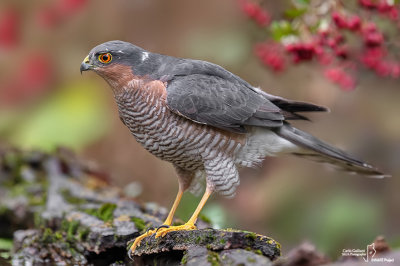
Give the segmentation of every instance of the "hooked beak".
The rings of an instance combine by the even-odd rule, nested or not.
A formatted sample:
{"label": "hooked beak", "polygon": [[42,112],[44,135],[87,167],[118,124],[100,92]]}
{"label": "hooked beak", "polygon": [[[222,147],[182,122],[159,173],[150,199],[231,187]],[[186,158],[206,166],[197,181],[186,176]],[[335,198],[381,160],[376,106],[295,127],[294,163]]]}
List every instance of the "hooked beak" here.
{"label": "hooked beak", "polygon": [[83,61],[81,64],[80,69],[81,75],[83,71],[91,70],[93,67],[93,66],[89,64],[89,54]]}

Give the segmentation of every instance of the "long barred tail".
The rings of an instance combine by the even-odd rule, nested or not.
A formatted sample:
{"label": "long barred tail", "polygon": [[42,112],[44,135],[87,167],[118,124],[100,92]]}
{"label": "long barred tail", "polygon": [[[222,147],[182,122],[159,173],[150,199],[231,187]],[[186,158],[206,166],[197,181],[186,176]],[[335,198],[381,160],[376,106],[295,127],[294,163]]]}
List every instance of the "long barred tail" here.
{"label": "long barred tail", "polygon": [[307,133],[295,128],[288,124],[284,124],[283,126],[276,130],[276,134],[285,139],[305,149],[303,151],[293,154],[300,156],[316,161],[323,162],[327,162],[337,166],[346,171],[358,173],[366,176],[380,178],[387,177],[390,175],[385,175],[373,166],[366,163],[326,143]]}

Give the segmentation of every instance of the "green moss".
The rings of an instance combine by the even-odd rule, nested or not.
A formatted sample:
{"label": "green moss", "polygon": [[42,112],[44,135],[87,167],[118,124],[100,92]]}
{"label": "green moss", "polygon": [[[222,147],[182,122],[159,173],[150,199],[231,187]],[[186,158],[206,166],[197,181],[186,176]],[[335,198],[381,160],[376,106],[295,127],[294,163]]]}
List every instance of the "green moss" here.
{"label": "green moss", "polygon": [[226,242],[227,241],[223,238],[220,239],[220,244],[225,244]]}
{"label": "green moss", "polygon": [[87,200],[74,196],[72,194],[69,189],[64,188],[60,190],[61,195],[62,195],[66,202],[70,203],[71,204],[77,205],[87,203]]}
{"label": "green moss", "polygon": [[181,260],[181,265],[183,265],[187,264],[187,252],[185,251],[183,256]]}
{"label": "green moss", "polygon": [[74,238],[78,228],[80,224],[80,222],[76,220],[72,220],[69,224],[67,231],[67,238]]}
{"label": "green moss", "polygon": [[34,206],[41,206],[45,205],[47,196],[47,193],[45,192],[43,192],[42,195],[28,195],[28,201],[29,205]]}
{"label": "green moss", "polygon": [[220,265],[220,261],[219,254],[216,252],[209,251],[208,254],[207,261],[211,263],[212,266],[218,266]]}
{"label": "green moss", "polygon": [[[12,183],[8,182],[9,187],[8,192],[9,197],[13,198],[22,196],[26,198],[30,206],[41,206],[45,205],[47,197],[47,193],[48,181],[33,182],[29,182],[22,180],[16,181],[12,179]],[[40,188],[40,191],[37,189]]]}
{"label": "green moss", "polygon": [[69,221],[67,219],[63,219],[61,222],[61,231],[62,229],[65,233],[68,229],[69,225]]}
{"label": "green moss", "polygon": [[131,221],[134,222],[136,228],[141,232],[145,230],[146,229],[146,225],[145,221],[137,217],[133,217],[132,216]]}
{"label": "green moss", "polygon": [[82,241],[86,240],[88,235],[90,231],[89,228],[83,227],[79,227],[78,230],[78,238],[81,242]]}
{"label": "green moss", "polygon": [[255,250],[254,249],[254,253],[259,255],[263,255],[262,251],[259,249]]}
{"label": "green moss", "polygon": [[62,232],[58,231],[57,230],[54,234],[54,237],[58,240],[59,240],[63,239],[63,235]]}
{"label": "green moss", "polygon": [[104,221],[105,222],[111,221],[114,218],[113,213],[117,206],[116,204],[110,203],[106,203],[102,205],[97,209],[87,209],[81,210],[88,214],[96,217]]}
{"label": "green moss", "polygon": [[207,239],[208,239],[213,242],[216,240],[216,236],[211,232],[210,232],[207,237]]}
{"label": "green moss", "polygon": [[228,228],[223,231],[230,232],[243,232],[243,231],[231,228]]}
{"label": "green moss", "polygon": [[44,228],[42,236],[40,240],[43,243],[50,243],[54,242],[53,233],[52,229],[48,228]]}
{"label": "green moss", "polygon": [[98,211],[99,217],[101,219],[104,221],[109,221],[113,219],[113,215],[115,208],[116,210],[117,205],[112,203],[105,203],[100,207]]}
{"label": "green moss", "polygon": [[90,208],[92,209],[82,209],[82,211],[92,216],[98,217],[98,213],[97,215],[98,209]]}
{"label": "green moss", "polygon": [[85,240],[89,232],[89,228],[81,226],[80,225],[80,221],[76,220],[69,221],[66,219],[64,219],[61,224],[61,230],[66,233],[66,239],[69,241],[75,240],[76,238],[79,240]]}
{"label": "green moss", "polygon": [[253,232],[248,232],[248,235],[247,233],[246,238],[248,238],[254,240],[257,238],[257,234]]}
{"label": "green moss", "polygon": [[273,242],[276,244],[277,250],[278,248],[280,252],[281,249],[281,244],[279,242],[275,241]]}

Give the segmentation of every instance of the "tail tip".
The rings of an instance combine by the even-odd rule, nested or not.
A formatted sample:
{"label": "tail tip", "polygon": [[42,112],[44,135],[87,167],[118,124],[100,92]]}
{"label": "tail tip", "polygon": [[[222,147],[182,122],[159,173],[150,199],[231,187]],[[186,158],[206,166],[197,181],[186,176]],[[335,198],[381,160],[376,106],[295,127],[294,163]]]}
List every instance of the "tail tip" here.
{"label": "tail tip", "polygon": [[393,177],[390,174],[386,174],[382,172],[378,169],[373,166],[366,163],[363,163],[363,167],[370,170],[371,171],[367,174],[368,176],[368,177],[380,179]]}

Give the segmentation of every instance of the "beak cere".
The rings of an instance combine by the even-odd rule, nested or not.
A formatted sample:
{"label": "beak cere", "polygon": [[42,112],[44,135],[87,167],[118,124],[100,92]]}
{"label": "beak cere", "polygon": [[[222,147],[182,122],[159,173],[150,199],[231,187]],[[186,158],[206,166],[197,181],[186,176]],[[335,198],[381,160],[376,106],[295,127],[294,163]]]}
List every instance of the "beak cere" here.
{"label": "beak cere", "polygon": [[92,65],[89,64],[89,56],[87,56],[83,61],[81,64],[80,69],[81,75],[83,71],[86,71],[92,69]]}

